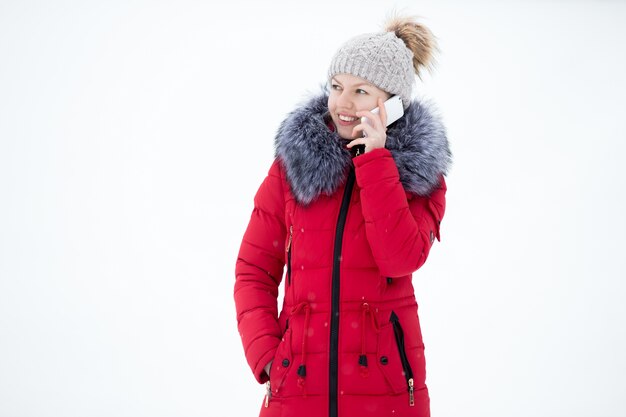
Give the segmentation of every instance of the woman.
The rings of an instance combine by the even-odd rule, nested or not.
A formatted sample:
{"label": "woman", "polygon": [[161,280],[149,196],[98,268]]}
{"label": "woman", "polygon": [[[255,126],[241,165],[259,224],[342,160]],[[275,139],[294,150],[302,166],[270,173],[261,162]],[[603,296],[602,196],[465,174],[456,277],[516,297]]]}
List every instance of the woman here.
{"label": "woman", "polygon": [[[289,114],[280,127],[275,139],[276,157],[254,199],[254,208],[238,254],[234,293],[239,331],[248,363],[257,381],[268,385],[260,416],[429,416],[429,398],[425,380],[424,350],[411,275],[424,264],[435,238],[439,239],[439,226],[444,214],[446,185],[444,178],[452,159],[443,125],[425,104],[411,98],[416,73],[429,66],[436,45],[429,29],[407,17],[391,19],[383,32],[356,36],[341,47],[333,57],[328,76],[330,87]],[[386,128],[387,115],[382,102],[394,95],[400,96],[406,114]],[[279,283],[284,282],[284,301],[279,315],[277,304]],[[368,111],[379,106],[379,114]]]}

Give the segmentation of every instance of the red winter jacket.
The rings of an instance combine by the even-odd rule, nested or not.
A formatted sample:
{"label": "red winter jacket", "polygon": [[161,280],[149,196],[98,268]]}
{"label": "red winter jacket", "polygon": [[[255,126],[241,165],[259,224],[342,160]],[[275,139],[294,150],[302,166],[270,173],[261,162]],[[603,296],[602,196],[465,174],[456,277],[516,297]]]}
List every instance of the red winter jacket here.
{"label": "red winter jacket", "polygon": [[[344,142],[327,127],[327,97],[322,95],[312,99],[290,114],[281,125],[276,138],[276,158],[255,197],[252,215],[242,241],[237,261],[234,293],[239,331],[247,360],[259,383],[269,381],[263,367],[272,360],[268,392],[261,408],[261,416],[335,417],[396,416],[429,416],[429,398],[425,380],[424,350],[411,276],[426,260],[444,215],[446,186],[444,180],[451,158],[444,128],[438,118],[422,103],[414,101],[401,119],[388,129],[386,146],[352,158]],[[284,285],[283,304],[279,314],[277,307],[278,288],[282,281]]]}

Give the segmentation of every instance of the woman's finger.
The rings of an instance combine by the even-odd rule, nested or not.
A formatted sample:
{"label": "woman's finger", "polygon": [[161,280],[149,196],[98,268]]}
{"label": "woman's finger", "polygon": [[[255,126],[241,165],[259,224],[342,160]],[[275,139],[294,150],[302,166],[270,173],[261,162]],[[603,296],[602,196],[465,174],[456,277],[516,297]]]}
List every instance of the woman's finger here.
{"label": "woman's finger", "polygon": [[359,138],[351,141],[345,146],[348,148],[350,148],[356,145],[361,145],[361,144],[365,145],[366,143],[366,142],[365,138]]}
{"label": "woman's finger", "polygon": [[[356,125],[353,129],[352,133],[352,137],[362,137],[364,132],[369,136],[370,136],[374,135],[377,131],[376,129],[367,123],[363,123]],[[361,132],[361,135],[357,136],[357,132]]]}
{"label": "woman's finger", "polygon": [[383,99],[379,97],[378,101],[379,103],[378,108],[379,106],[379,111],[381,122],[383,128],[387,126],[387,114]]}
{"label": "woman's finger", "polygon": [[371,112],[372,111],[357,111],[355,114],[360,117],[366,117],[367,121],[366,123],[367,123],[376,128],[383,127],[381,120],[379,115]]}

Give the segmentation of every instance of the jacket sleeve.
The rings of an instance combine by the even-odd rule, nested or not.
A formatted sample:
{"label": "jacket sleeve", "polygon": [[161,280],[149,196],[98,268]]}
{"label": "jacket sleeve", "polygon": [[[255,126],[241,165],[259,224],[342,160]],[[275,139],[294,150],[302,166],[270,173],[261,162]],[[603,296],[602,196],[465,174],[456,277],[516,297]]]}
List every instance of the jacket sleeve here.
{"label": "jacket sleeve", "polygon": [[284,266],[284,254],[286,230],[284,222],[284,200],[278,160],[274,160],[268,174],[260,186],[254,198],[254,207],[240,246],[235,271],[234,296],[238,327],[247,361],[255,377],[259,383],[267,382],[268,377],[263,368],[274,356],[282,335],[278,320],[277,299]]}
{"label": "jacket sleeve", "polygon": [[401,184],[397,167],[390,151],[381,147],[353,159],[357,183],[360,188],[362,211],[365,221],[366,234],[375,260],[382,275],[392,277],[398,277],[411,274],[423,265],[426,260],[435,238],[440,239],[439,227],[445,211],[445,202],[446,184],[442,174],[438,185],[427,197],[406,192]]}

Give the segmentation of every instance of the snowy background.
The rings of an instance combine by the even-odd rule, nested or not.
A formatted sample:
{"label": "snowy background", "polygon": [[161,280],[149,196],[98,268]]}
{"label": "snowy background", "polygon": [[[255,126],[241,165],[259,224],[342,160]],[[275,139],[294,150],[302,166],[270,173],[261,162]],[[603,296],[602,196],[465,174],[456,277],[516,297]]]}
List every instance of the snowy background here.
{"label": "snowy background", "polygon": [[232,294],[236,254],[252,208],[252,198],[272,162],[274,133],[286,113],[322,84],[334,49],[353,35],[378,30],[390,8],[419,15],[438,37],[441,51],[436,71],[419,83],[417,95],[435,100],[446,124],[455,161],[448,178],[448,209],[442,225],[442,238],[415,279],[425,341],[433,417],[626,416],[626,196],[626,25],[626,3],[614,1],[529,2],[375,1],[290,2],[228,1],[0,1],[0,416],[183,417],[218,415],[217,408],[235,416],[257,416],[264,392],[247,367],[237,331]]}

